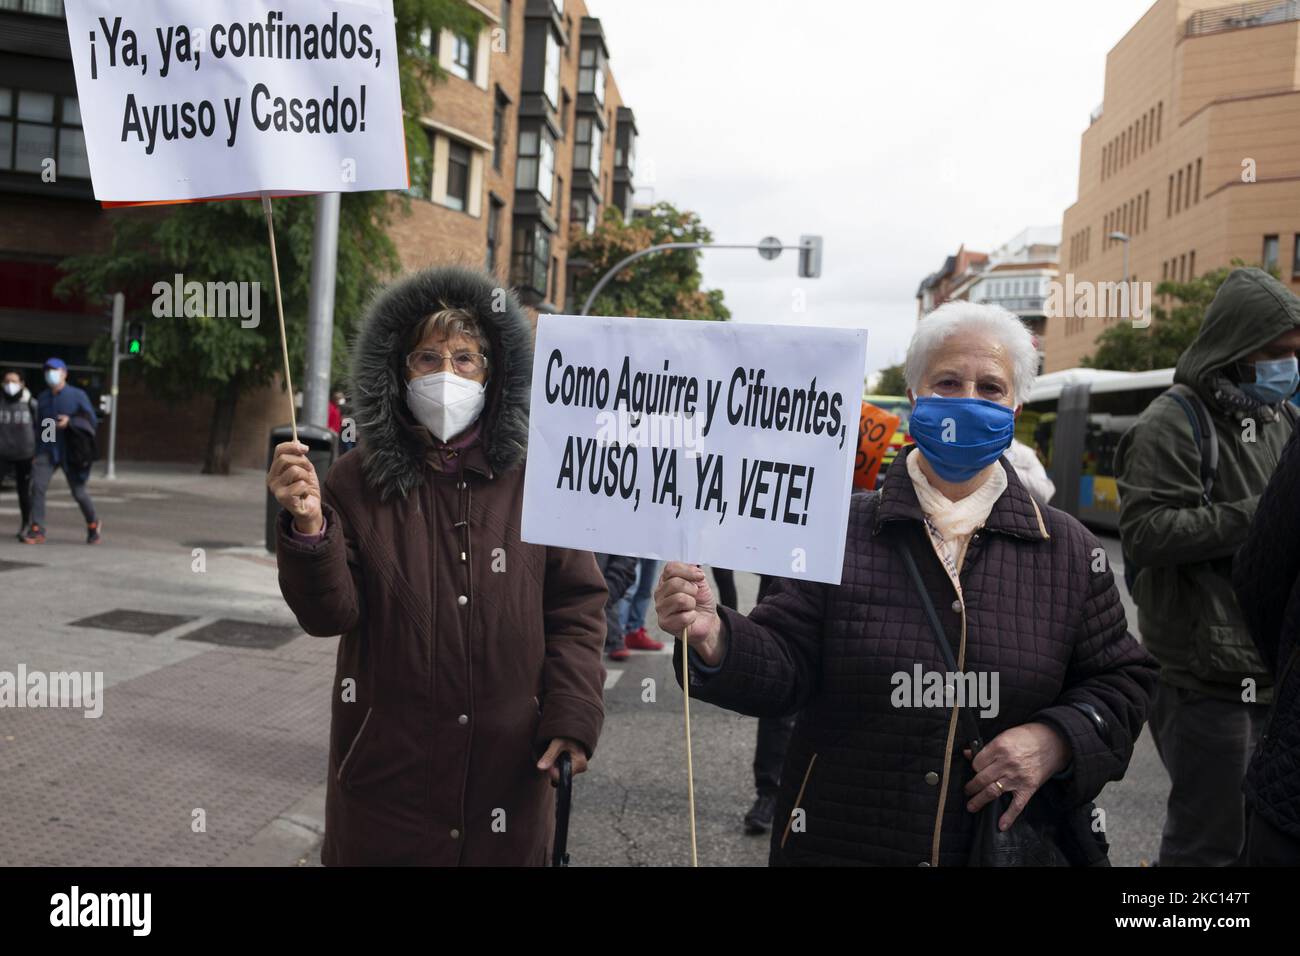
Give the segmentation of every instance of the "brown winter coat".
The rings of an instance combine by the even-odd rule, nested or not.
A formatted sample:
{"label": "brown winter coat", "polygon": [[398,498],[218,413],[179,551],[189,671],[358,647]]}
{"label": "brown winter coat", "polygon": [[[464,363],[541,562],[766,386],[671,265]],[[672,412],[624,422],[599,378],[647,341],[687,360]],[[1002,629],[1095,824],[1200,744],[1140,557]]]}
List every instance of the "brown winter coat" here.
{"label": "brown winter coat", "polygon": [[[332,467],[323,487],[325,534],[318,544],[299,543],[289,533],[289,514],[281,513],[277,545],[281,592],[307,634],[341,635],[332,700],[325,838],[321,859],[328,865],[381,864],[468,865],[545,864],[554,826],[554,790],[535,764],[552,737],[574,737],[591,755],[601,730],[605,586],[591,553],[524,543],[520,539],[526,406],[531,364],[531,331],[513,300],[505,312],[492,311],[493,284],[484,276],[460,268],[423,272],[392,287],[375,302],[357,346],[352,375],[361,443]],[[441,303],[471,308],[491,340],[487,407],[480,418],[481,442],[454,454],[439,454],[406,409],[403,364],[414,328]]]}

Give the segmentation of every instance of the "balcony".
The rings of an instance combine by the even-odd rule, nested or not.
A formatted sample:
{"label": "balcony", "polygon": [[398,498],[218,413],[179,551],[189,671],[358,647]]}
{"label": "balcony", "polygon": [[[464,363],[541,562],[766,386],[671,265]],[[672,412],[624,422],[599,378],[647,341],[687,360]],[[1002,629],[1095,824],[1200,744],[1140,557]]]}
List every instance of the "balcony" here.
{"label": "balcony", "polygon": [[1187,21],[1185,35],[1189,37],[1207,35],[1241,29],[1300,20],[1300,0],[1257,0],[1257,2],[1243,3],[1200,11],[1191,15]]}

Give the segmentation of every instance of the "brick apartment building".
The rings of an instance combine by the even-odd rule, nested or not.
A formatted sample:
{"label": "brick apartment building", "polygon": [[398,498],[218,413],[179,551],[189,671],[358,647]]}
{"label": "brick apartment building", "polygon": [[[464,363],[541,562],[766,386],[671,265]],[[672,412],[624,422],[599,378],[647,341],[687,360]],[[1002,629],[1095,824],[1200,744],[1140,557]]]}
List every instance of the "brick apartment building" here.
{"label": "brick apartment building", "polygon": [[[1267,0],[1227,6],[1215,0],[1157,0],[1107,56],[1104,99],[1082,136],[1078,200],[1063,213],[1061,271],[1076,281],[1115,282],[1123,279],[1124,241],[1107,238],[1116,231],[1129,237],[1129,277],[1140,281],[1183,280],[1228,264],[1234,258],[1277,269],[1293,290],[1300,291],[1300,4],[1292,0]],[[1095,349],[1096,337],[1118,318],[1052,317],[1044,337],[1047,372],[1072,367]]]}
{"label": "brick apartment building", "polygon": [[[441,35],[424,37],[447,75],[432,90],[433,108],[420,119],[431,145],[429,168],[412,168],[411,203],[394,198],[390,230],[403,269],[452,262],[485,267],[517,290],[523,301],[538,312],[569,309],[568,288],[582,263],[568,261],[570,228],[592,230],[604,210],[616,206],[625,217],[631,213],[636,132],[635,115],[623,103],[609,66],[610,53],[603,29],[581,0],[462,0],[481,14],[485,24],[477,36]],[[103,248],[111,237],[113,216],[146,214],[136,210],[105,210],[93,199],[61,0],[0,0],[0,367],[18,366],[35,392],[44,358],[57,353],[68,361],[72,379],[96,396],[107,388],[107,371],[90,363],[89,348],[108,326],[104,304],[60,301],[52,295],[62,258]],[[202,462],[214,401],[199,398],[178,407],[145,395],[126,373],[120,404],[118,456],[125,459]],[[230,458],[236,466],[261,467],[268,430],[285,419],[282,393],[277,385],[240,398]],[[58,181],[42,182],[41,162],[57,156]]]}

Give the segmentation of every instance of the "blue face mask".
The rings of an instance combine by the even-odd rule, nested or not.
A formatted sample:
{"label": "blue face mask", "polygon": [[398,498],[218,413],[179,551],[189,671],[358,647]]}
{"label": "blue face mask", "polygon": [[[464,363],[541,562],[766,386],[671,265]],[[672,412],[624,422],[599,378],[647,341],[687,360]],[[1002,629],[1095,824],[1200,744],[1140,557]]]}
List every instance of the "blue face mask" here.
{"label": "blue face mask", "polygon": [[972,478],[1000,457],[1010,445],[1014,434],[1015,415],[1013,409],[997,403],[981,399],[926,396],[918,398],[910,418],[909,433],[940,478],[952,482],[963,482]]}
{"label": "blue face mask", "polygon": [[1264,404],[1275,404],[1284,401],[1294,394],[1300,382],[1300,363],[1294,355],[1288,358],[1254,363],[1255,379],[1254,383],[1243,383],[1240,388],[1249,396]]}

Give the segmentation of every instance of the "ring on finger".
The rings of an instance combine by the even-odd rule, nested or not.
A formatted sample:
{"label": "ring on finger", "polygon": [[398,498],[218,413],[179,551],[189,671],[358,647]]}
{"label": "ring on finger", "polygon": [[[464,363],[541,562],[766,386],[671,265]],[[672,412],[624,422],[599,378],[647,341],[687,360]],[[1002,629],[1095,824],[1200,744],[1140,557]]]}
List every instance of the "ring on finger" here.
{"label": "ring on finger", "polygon": [[994,783],[999,795],[1005,792],[1005,788],[1000,780],[996,780]]}

